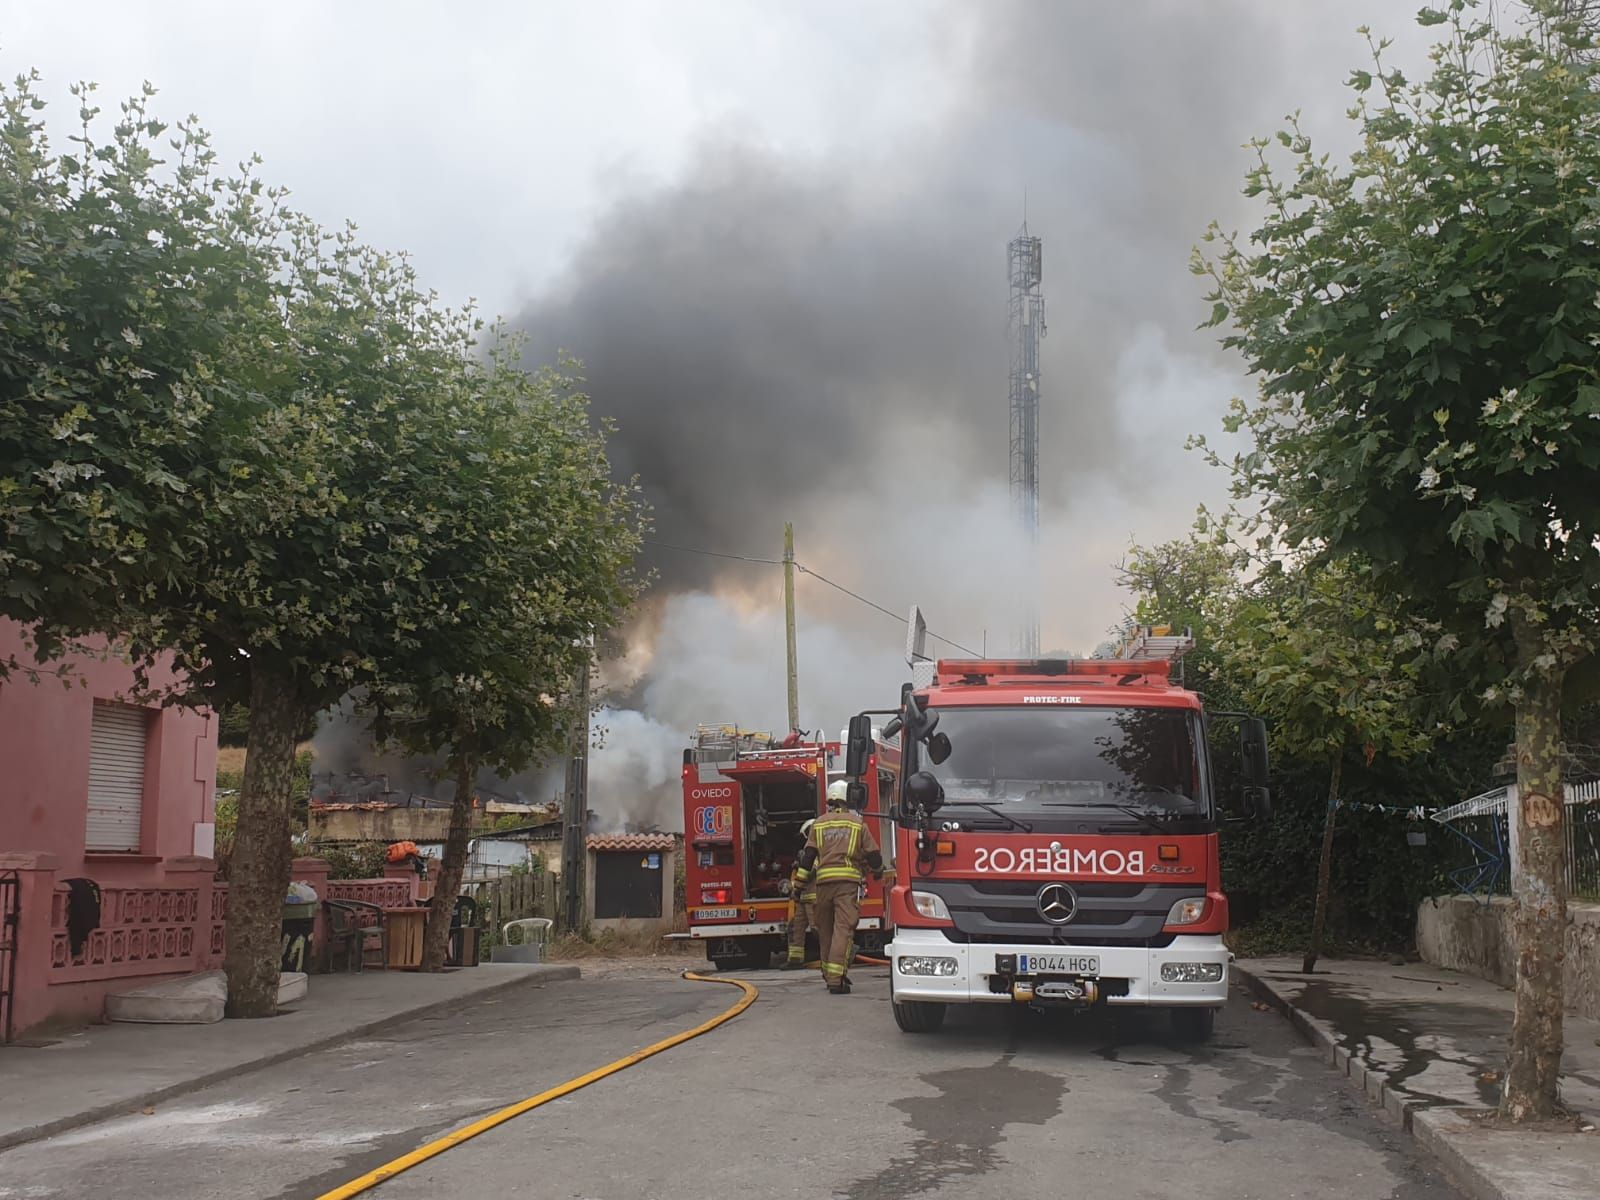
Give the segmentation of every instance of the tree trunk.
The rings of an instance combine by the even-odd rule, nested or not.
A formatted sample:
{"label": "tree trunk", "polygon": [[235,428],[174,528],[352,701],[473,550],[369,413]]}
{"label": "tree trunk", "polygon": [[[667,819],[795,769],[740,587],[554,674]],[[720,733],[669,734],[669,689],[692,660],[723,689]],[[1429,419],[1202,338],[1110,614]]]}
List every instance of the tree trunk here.
{"label": "tree trunk", "polygon": [[454,765],[457,783],[451,814],[451,821],[437,879],[426,922],[423,949],[422,970],[434,972],[442,970],[447,953],[451,922],[466,863],[476,768],[476,761],[468,752],[458,752]]}
{"label": "tree trunk", "polygon": [[1512,864],[1513,918],[1516,950],[1515,1005],[1508,1064],[1500,1107],[1501,1116],[1517,1123],[1560,1115],[1559,1074],[1563,1045],[1563,975],[1566,927],[1566,818],[1561,771],[1561,705],[1564,680],[1560,668],[1541,673],[1531,664],[1541,651],[1537,628],[1530,628],[1525,618],[1517,618],[1518,661],[1528,672],[1516,710],[1517,804],[1515,813],[1517,853]]}
{"label": "tree trunk", "polygon": [[1331,868],[1343,759],[1343,744],[1334,756],[1331,769],[1328,801],[1320,853],[1315,904],[1310,944],[1302,962],[1302,972],[1308,974],[1313,973],[1322,950],[1331,882]]}
{"label": "tree trunk", "polygon": [[229,1017],[266,1017],[275,1014],[282,950],[282,913],[291,871],[291,813],[296,737],[306,715],[297,699],[292,677],[263,663],[252,665],[248,743],[229,878],[225,958]]}

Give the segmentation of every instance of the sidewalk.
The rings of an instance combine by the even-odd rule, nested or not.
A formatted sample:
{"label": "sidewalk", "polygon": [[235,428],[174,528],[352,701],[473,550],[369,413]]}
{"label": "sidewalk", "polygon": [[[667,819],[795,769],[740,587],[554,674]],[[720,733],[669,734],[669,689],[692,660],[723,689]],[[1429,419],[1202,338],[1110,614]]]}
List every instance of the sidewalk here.
{"label": "sidewalk", "polygon": [[[1441,1159],[1462,1186],[1478,1200],[1593,1200],[1600,1190],[1600,1132],[1531,1134],[1482,1128],[1462,1110],[1485,1110],[1497,1104],[1512,1015],[1513,993],[1474,977],[1411,963],[1400,967],[1369,961],[1323,961],[1313,977],[1301,974],[1298,959],[1238,960],[1234,969],[1263,1000],[1281,1009],[1312,1042],[1326,1051],[1333,1067],[1350,1078]],[[1600,1023],[1567,1015],[1562,1091],[1567,1104],[1593,1125],[1600,1117]]]}
{"label": "sidewalk", "polygon": [[0,1150],[98,1120],[137,1111],[159,1101],[396,1024],[512,988],[579,978],[579,967],[569,964],[537,965],[484,964],[474,968],[431,974],[378,970],[310,976],[307,997],[270,1019],[224,1021],[209,1025],[110,1024],[88,1027],[44,1046],[0,1046]]}

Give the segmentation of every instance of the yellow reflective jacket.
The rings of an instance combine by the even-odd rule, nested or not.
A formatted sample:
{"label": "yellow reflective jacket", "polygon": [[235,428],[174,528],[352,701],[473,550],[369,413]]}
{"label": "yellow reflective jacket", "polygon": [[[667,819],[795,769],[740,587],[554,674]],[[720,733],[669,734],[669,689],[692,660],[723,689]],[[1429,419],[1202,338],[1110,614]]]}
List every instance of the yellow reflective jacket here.
{"label": "yellow reflective jacket", "polygon": [[807,882],[823,883],[841,881],[860,883],[864,879],[867,867],[876,870],[881,868],[881,852],[871,832],[859,814],[846,809],[830,809],[825,815],[815,821],[808,835],[805,848],[802,852],[802,862],[810,861],[810,869],[800,868],[808,877]]}

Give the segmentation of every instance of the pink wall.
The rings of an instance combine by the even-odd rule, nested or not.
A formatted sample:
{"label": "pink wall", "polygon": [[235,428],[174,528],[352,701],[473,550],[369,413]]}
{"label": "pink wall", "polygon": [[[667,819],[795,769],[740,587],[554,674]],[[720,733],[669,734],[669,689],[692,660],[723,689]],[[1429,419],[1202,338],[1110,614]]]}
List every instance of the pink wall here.
{"label": "pink wall", "polygon": [[[150,706],[151,725],[139,852],[116,854],[85,853],[91,724],[95,700],[131,702],[132,668],[97,641],[84,653],[65,658],[67,686],[53,676],[34,681],[16,670],[0,686],[0,866],[20,871],[22,906],[12,1027],[14,1033],[53,1018],[80,1019],[97,1016],[104,994],[128,978],[181,974],[210,965],[209,938],[193,936],[193,926],[209,919],[211,859],[193,857],[196,824],[213,820],[217,722],[209,711]],[[75,962],[65,948],[63,879],[92,878],[102,889],[101,927]],[[0,658],[33,664],[20,626],[0,620]],[[156,670],[150,682],[158,687],[176,678],[170,670]]]}
{"label": "pink wall", "polygon": [[[137,858],[158,859],[192,854],[195,823],[211,821],[216,767],[216,722],[208,710],[151,707],[154,729],[150,740],[140,855],[92,856],[93,871],[84,855],[91,723],[95,699],[128,701],[134,673],[125,662],[104,652],[104,641],[92,643],[103,657],[78,655],[68,659],[70,687],[53,678],[32,682],[17,672],[0,685],[0,763],[6,764],[0,790],[0,851],[28,851],[54,854],[65,877],[80,873],[99,879],[101,871],[132,880],[122,869],[138,865]],[[33,662],[18,625],[0,620],[0,658]],[[175,678],[170,669],[155,672],[151,682],[159,687]]]}

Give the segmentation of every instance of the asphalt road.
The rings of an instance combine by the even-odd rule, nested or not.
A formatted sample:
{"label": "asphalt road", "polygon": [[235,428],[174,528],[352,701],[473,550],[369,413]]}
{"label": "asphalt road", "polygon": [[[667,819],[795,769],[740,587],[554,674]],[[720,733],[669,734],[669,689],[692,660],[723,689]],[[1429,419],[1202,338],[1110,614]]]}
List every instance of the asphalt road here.
{"label": "asphalt road", "polygon": [[[709,1200],[794,1196],[858,1199],[1063,1197],[1460,1200],[1432,1163],[1319,1061],[1277,1014],[1255,1011],[1241,992],[1219,1020],[1214,1042],[1199,1049],[1174,1044],[1164,1024],[1131,1012],[1112,1018],[1039,1015],[1007,1008],[956,1010],[940,1035],[906,1037],[892,1025],[884,970],[858,970],[855,995],[831,998],[814,978],[756,972],[762,999],[733,1023],[509,1123],[367,1193],[376,1199],[531,1196],[564,1200]],[[249,1075],[135,1115],[0,1153],[0,1200],[100,1197],[309,1199],[438,1135],[708,1018],[738,997],[732,989],[678,980],[670,963],[588,966],[585,980],[501,993],[449,1016],[417,1020],[377,1037]]]}

